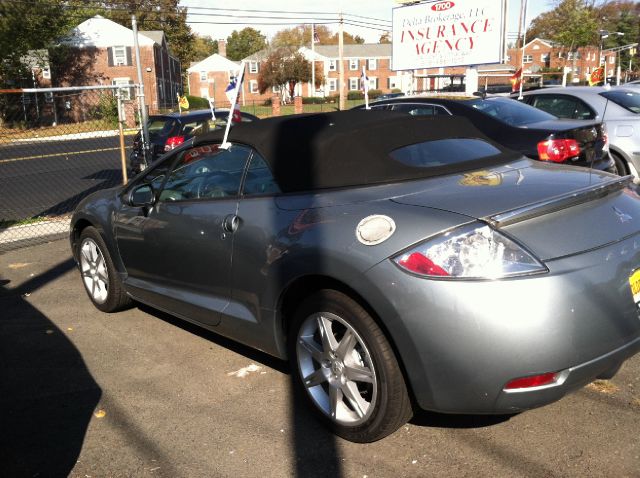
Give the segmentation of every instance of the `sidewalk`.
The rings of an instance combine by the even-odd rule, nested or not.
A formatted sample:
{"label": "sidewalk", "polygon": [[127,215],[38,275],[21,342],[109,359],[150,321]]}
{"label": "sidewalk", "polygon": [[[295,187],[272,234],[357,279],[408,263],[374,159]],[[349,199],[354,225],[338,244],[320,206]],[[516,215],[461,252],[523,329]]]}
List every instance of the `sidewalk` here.
{"label": "sidewalk", "polygon": [[30,244],[37,244],[51,240],[66,237],[68,234],[70,226],[70,217],[60,219],[43,221],[30,224],[12,226],[5,229],[0,229],[0,253],[4,251],[15,249]]}

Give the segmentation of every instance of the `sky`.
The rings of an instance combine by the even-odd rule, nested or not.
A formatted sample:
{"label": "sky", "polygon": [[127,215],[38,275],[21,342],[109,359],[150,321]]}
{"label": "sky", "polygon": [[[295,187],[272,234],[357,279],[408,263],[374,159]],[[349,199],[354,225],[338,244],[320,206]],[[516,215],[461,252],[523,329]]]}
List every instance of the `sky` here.
{"label": "sky", "polygon": [[[265,22],[260,19],[243,17],[242,10],[265,10],[289,13],[274,13],[273,16],[294,16],[292,12],[316,12],[337,13],[342,9],[345,14],[358,15],[383,20],[390,25],[392,17],[392,8],[400,6],[396,0],[263,0],[181,0],[180,6],[195,7],[190,10],[188,21],[196,33],[216,39],[227,38],[233,30],[241,30],[247,25],[261,31],[269,40],[275,32],[303,23],[321,22],[322,14],[312,13],[297,21],[286,19],[274,20],[282,22],[294,22],[290,25],[259,25],[252,22]],[[345,31],[360,36],[370,43],[377,43],[383,31],[370,28],[361,28],[345,24]],[[509,22],[508,29],[510,38],[515,38],[518,30],[518,22],[521,0],[509,0]],[[555,2],[551,0],[528,0],[528,23],[539,14],[552,9]],[[215,12],[217,15],[226,14],[241,18],[232,18],[221,16],[206,16],[211,10],[197,10],[204,7],[219,9],[231,9],[239,11]],[[264,16],[264,14],[257,12],[248,13],[244,15]],[[357,19],[363,22],[374,23],[381,23],[366,19]],[[337,25],[327,25],[332,31],[337,31]],[[221,22],[244,22],[239,24],[228,25]],[[495,0],[497,4],[501,0]]]}

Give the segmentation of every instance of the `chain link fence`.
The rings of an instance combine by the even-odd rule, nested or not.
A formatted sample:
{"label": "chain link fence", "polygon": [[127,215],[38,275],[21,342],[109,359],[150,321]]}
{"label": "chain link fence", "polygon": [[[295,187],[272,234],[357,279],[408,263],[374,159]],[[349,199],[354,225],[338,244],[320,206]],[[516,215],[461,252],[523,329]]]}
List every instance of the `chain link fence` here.
{"label": "chain link fence", "polygon": [[[55,88],[40,90],[0,90],[0,252],[68,235],[70,217],[78,203],[91,192],[123,184],[124,175],[122,158],[127,155],[131,140],[126,137],[136,131],[136,119],[139,115],[136,98],[137,87],[97,87]],[[124,139],[125,151],[121,146],[121,135]]]}
{"label": "chain link fence", "polygon": [[[138,85],[9,90],[0,90],[0,252],[68,236],[71,214],[83,198],[95,191],[116,186],[126,181],[126,162],[130,153],[133,137],[138,130],[140,114]],[[241,102],[241,110],[261,117],[273,116],[274,112],[270,102]],[[325,103],[302,104],[302,112],[311,113],[338,110],[337,99]],[[275,114],[286,115],[296,112],[293,104],[282,104]],[[202,98],[201,104],[193,104],[189,110],[208,108],[208,100]],[[348,100],[347,109],[360,104],[364,100]],[[216,109],[230,108],[227,101],[215,105]]]}

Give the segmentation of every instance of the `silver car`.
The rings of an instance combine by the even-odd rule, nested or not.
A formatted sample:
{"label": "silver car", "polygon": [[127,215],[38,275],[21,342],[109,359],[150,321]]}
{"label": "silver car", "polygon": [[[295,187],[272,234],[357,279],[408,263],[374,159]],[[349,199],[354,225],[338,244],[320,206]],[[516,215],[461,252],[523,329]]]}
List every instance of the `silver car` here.
{"label": "silver car", "polygon": [[395,431],[411,417],[415,408],[451,413],[511,414],[548,404],[600,377],[611,377],[626,359],[640,350],[640,197],[633,181],[603,172],[530,160],[488,139],[462,117],[416,117],[394,112],[352,111],[314,115],[288,116],[237,125],[225,144],[220,131],[201,135],[167,154],[127,185],[94,193],[79,205],[72,219],[70,242],[88,297],[100,311],[111,312],[143,302],[292,363],[292,377],[319,418],[338,435],[357,442],[375,441]]}
{"label": "silver car", "polygon": [[525,102],[560,118],[565,118],[591,120],[601,120],[606,124],[609,137],[610,151],[620,175],[633,174],[638,178],[640,171],[640,91],[636,88],[608,87],[568,87],[534,90],[523,93]]}

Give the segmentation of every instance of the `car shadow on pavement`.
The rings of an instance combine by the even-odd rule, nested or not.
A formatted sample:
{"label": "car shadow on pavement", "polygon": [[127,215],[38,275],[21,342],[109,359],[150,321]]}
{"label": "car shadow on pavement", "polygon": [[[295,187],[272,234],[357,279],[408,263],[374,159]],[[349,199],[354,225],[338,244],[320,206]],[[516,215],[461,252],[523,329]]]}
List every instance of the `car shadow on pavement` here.
{"label": "car shadow on pavement", "polygon": [[499,424],[507,421],[515,415],[482,415],[460,414],[449,414],[439,413],[422,410],[417,410],[414,415],[410,423],[416,426],[455,429],[482,428]]}
{"label": "car shadow on pavement", "polygon": [[[306,403],[306,399],[291,380],[291,423],[293,434],[294,451],[292,449],[292,458],[295,462],[295,471],[293,475],[300,478],[325,477],[340,478],[342,474],[339,455],[336,446],[337,438],[316,419]],[[251,361],[273,369],[283,374],[291,375],[289,363],[262,352],[239,343],[198,326],[143,304],[137,303],[137,307],[142,311],[172,325],[245,357]]]}
{"label": "car shadow on pavement", "polygon": [[27,281],[17,288],[11,288],[8,279],[0,281],[0,396],[0,475],[10,477],[67,476],[76,464],[92,414],[102,395],[102,391],[88,370],[79,352],[60,329],[26,299],[26,294],[31,294],[74,267],[73,261],[68,260]]}

